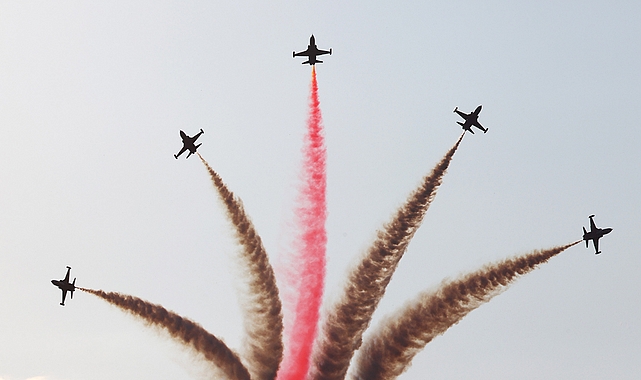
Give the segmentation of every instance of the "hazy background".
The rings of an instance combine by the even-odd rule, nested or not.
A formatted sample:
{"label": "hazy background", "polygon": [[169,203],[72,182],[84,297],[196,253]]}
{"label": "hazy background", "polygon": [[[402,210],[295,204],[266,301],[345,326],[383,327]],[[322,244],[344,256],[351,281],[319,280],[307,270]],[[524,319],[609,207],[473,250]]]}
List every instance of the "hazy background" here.
{"label": "hazy background", "polygon": [[139,2],[0,1],[0,340],[0,379],[189,379],[203,375],[188,353],[168,339],[91,295],[79,292],[61,308],[59,291],[49,280],[63,278],[68,264],[79,286],[129,293],[162,305],[196,321],[234,348],[241,347],[242,327],[236,293],[238,279],[233,234],[207,174],[197,157],[173,159],[181,147],[179,129],[191,135],[203,128],[201,153],[244,203],[274,263],[287,242],[307,114],[310,68],[290,52],[304,50],[313,32],[320,49],[334,49],[317,68],[328,155],[328,270],[326,302],[336,296],[349,269],[380,227],[461,134],[453,107],[469,112],[482,103],[481,122],[490,132],[465,136],[436,199],[394,277],[372,324],[441,280],[505,257],[578,240],[592,213],[599,227],[615,228],[601,243],[601,256],[581,243],[526,277],[429,344],[402,379],[503,378],[536,379],[637,379],[641,377],[641,259],[638,236],[641,231],[641,23],[640,1],[538,1],[525,4],[506,1],[392,2],[235,1]]}

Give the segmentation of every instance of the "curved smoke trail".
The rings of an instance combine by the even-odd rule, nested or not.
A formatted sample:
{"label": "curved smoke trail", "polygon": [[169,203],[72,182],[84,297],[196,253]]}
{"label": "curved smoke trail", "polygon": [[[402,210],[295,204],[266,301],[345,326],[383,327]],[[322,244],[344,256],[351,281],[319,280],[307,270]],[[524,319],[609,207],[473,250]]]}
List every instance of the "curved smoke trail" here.
{"label": "curved smoke trail", "polygon": [[247,336],[245,355],[246,363],[253,380],[271,380],[275,378],[281,361],[283,352],[282,335],[283,326],[281,310],[281,304],[273,270],[259,236],[245,212],[241,201],[227,188],[222,179],[209,165],[199,153],[198,155],[209,172],[212,181],[226,207],[228,216],[236,230],[236,237],[242,248],[241,257],[249,275],[249,293],[243,303],[245,320],[244,325]]}
{"label": "curved smoke trail", "polygon": [[292,270],[288,271],[286,279],[295,290],[294,311],[293,321],[288,329],[288,342],[284,359],[278,374],[278,380],[303,380],[308,372],[312,347],[317,333],[320,307],[322,300],[326,267],[326,247],[327,239],[325,225],[327,216],[326,201],[326,154],[315,67],[313,66],[309,109],[308,130],[305,137],[303,170],[302,174],[303,180],[296,211],[297,240],[294,244],[296,252],[293,257]]}
{"label": "curved smoke trail", "polygon": [[221,369],[229,380],[250,380],[250,375],[236,354],[232,351],[220,340],[209,333],[197,323],[182,317],[156,304],[150,303],[139,298],[112,292],[82,288],[77,289],[90,293],[131,314],[142,319],[149,324],[163,328],[174,338],[184,345],[194,349],[201,354],[209,361]]}
{"label": "curved smoke trail", "polygon": [[445,281],[437,290],[420,294],[415,300],[401,310],[392,318],[387,319],[377,331],[362,347],[356,362],[355,380],[385,380],[394,379],[409,368],[412,359],[428,343],[437,336],[442,334],[473,310],[492,299],[519,277],[532,271],[559,253],[580,242],[578,241],[570,244],[534,252],[518,257],[506,259],[454,280]]}
{"label": "curved smoke trail", "polygon": [[310,378],[316,380],[341,380],[345,378],[350,361],[355,352],[360,346],[363,333],[368,326],[372,316],[395,270],[411,239],[423,220],[424,215],[433,199],[453,156],[464,136],[465,131],[453,146],[414,192],[410,196],[406,202],[396,213],[391,221],[377,234],[377,238],[357,267],[352,270],[342,296],[338,303],[329,312],[323,326],[322,333],[314,349],[313,361],[310,370]]}

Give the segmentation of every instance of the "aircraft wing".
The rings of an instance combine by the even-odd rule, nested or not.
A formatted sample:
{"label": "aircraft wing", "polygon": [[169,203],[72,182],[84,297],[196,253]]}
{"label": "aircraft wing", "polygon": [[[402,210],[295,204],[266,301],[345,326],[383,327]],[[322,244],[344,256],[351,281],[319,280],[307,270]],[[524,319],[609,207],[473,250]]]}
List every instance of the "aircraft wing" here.
{"label": "aircraft wing", "polygon": [[187,149],[187,148],[184,144],[182,148],[180,151],[177,155],[175,155],[176,158],[186,151]]}
{"label": "aircraft wing", "polygon": [[595,249],[595,253],[599,254],[599,238],[595,238],[594,240],[593,238],[593,241]]}
{"label": "aircraft wing", "polygon": [[588,219],[590,219],[590,224],[591,232],[597,230],[597,228],[595,223],[592,217]]}
{"label": "aircraft wing", "polygon": [[331,52],[326,50],[317,49],[317,54],[315,55],[320,55],[331,54]]}
{"label": "aircraft wing", "polygon": [[470,114],[463,113],[465,112],[460,111],[457,109],[455,109],[454,112],[456,113],[460,116],[466,120],[469,115]]}
{"label": "aircraft wing", "polygon": [[476,121],[472,124],[474,125],[480,129],[482,130],[486,130],[485,129],[478,121]]}
{"label": "aircraft wing", "polygon": [[62,290],[62,300],[61,305],[64,305],[65,299],[67,294],[67,290]]}
{"label": "aircraft wing", "polygon": [[71,268],[68,268],[66,275],[63,281],[68,283],[69,281],[70,272]]}
{"label": "aircraft wing", "polygon": [[309,49],[306,50],[298,53],[294,53],[293,55],[294,57],[297,56],[308,56],[310,55],[309,50]]}

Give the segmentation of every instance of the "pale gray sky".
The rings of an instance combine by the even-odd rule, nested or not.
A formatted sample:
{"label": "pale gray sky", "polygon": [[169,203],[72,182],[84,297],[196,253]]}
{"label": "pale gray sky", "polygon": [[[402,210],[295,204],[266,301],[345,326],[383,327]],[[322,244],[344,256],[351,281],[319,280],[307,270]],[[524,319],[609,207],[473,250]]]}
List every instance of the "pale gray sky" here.
{"label": "pale gray sky", "polygon": [[274,261],[287,236],[305,128],[310,68],[291,58],[291,51],[304,49],[313,32],[320,48],[334,50],[317,69],[328,151],[328,270],[326,301],[337,295],[348,269],[384,222],[461,134],[453,107],[468,111],[483,103],[480,121],[490,132],[466,136],[435,200],[390,285],[373,324],[424,289],[498,259],[579,239],[591,213],[599,226],[615,229],[600,242],[603,254],[596,256],[583,245],[575,246],[525,278],[428,345],[401,379],[502,378],[539,379],[637,379],[641,377],[641,259],[638,236],[641,226],[641,127],[638,116],[641,99],[641,7],[639,1],[436,2],[268,2],[224,1],[211,2],[0,2],[0,269],[0,379],[191,379],[201,374],[189,355],[170,341],[91,295],[79,293],[60,308],[60,292],[48,282],[62,277],[68,264],[78,285],[132,294],[163,305],[196,321],[237,349],[242,339],[232,233],[203,165],[195,158],[175,160],[172,155],[181,148],[179,129],[192,134],[203,128],[201,153],[242,200]]}

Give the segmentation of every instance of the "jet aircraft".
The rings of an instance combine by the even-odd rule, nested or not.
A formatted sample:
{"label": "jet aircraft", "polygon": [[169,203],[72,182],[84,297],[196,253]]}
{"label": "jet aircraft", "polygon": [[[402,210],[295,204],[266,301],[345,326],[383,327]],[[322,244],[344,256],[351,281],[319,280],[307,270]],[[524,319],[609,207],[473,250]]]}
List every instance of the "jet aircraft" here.
{"label": "jet aircraft", "polygon": [[314,65],[317,63],[321,63],[324,61],[317,60],[316,57],[322,55],[328,54],[332,55],[332,48],[328,51],[318,49],[316,44],[314,35],[311,35],[310,40],[308,47],[305,51],[299,52],[300,53],[293,52],[293,57],[300,56],[307,56],[309,59],[301,64],[305,64]]}
{"label": "jet aircraft", "polygon": [[589,245],[589,240],[592,240],[595,248],[595,254],[602,253],[599,250],[599,239],[612,231],[612,228],[603,228],[605,229],[598,228],[593,220],[594,215],[589,215],[590,225],[590,232],[586,231],[585,227],[583,227],[583,239],[586,243],[586,249]]}
{"label": "jet aircraft", "polygon": [[71,284],[69,281],[71,267],[67,266],[67,272],[65,278],[62,280],[51,280],[52,284],[58,287],[62,292],[62,301],[59,305],[64,306],[65,299],[68,291],[71,292],[71,300],[73,297],[73,293],[76,288],[75,285],[76,277]]}
{"label": "jet aircraft", "polygon": [[183,153],[187,150],[189,150],[189,153],[186,158],[187,158],[194,153],[196,153],[197,149],[203,143],[196,145],[193,143],[205,132],[201,129],[199,130],[201,131],[192,137],[190,137],[181,130],[180,133],[181,139],[182,137],[183,146],[179,153],[173,156],[177,159]]}
{"label": "jet aircraft", "polygon": [[477,127],[485,133],[489,130],[483,127],[478,121],[478,117],[483,105],[479,105],[472,113],[468,114],[458,110],[458,106],[452,111],[456,113],[465,119],[465,122],[457,122],[457,124],[461,125],[464,130],[468,131],[473,134],[472,126]]}

